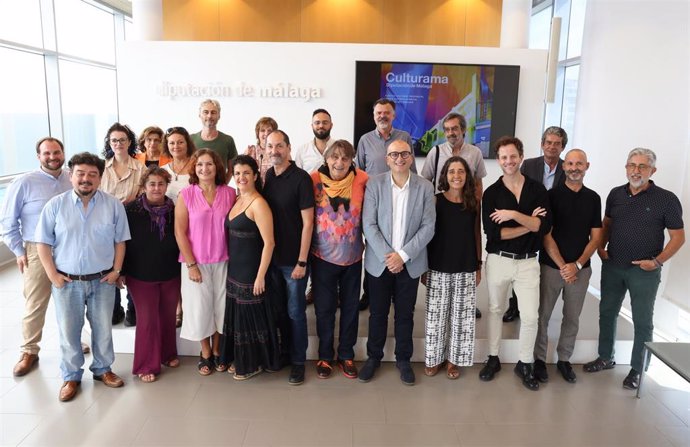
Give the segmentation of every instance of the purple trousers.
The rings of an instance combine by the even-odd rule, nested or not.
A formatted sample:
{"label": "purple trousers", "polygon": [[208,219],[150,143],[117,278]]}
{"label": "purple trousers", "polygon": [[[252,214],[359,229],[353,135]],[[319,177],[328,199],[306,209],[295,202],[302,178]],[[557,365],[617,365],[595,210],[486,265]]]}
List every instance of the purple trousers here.
{"label": "purple trousers", "polygon": [[176,336],[176,308],[180,293],[180,277],[165,281],[156,282],[142,281],[129,276],[126,280],[128,289],[133,298],[137,318],[133,366],[132,374],[160,374],[161,364],[169,361],[177,357]]}

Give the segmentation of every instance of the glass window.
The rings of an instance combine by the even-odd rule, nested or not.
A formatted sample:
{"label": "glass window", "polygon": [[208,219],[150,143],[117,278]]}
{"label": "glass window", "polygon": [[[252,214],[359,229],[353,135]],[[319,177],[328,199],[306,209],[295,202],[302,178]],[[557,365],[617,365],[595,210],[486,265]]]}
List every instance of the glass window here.
{"label": "glass window", "polygon": [[548,49],[549,45],[552,9],[552,7],[548,7],[532,15],[530,21],[529,46],[530,49]]}
{"label": "glass window", "polygon": [[0,0],[0,39],[20,43],[39,48],[43,47],[42,37],[41,14],[39,0],[24,0],[20,1],[12,0]]}
{"label": "glass window", "polygon": [[83,151],[88,151],[94,153],[100,153],[103,148],[103,138],[107,130],[117,119],[116,76],[115,70],[61,60],[59,62],[61,86],[64,138],[67,153],[72,154]]}
{"label": "glass window", "polygon": [[59,53],[111,64],[115,64],[115,37],[113,13],[79,0],[61,0],[55,3],[55,8],[58,48]]}
{"label": "glass window", "polygon": [[586,0],[572,0],[571,5],[568,35],[567,57],[568,59],[581,56],[582,41],[584,30],[585,13],[586,5]]}
{"label": "glass window", "polygon": [[561,127],[565,129],[568,134],[572,134],[574,130],[575,114],[576,103],[580,65],[574,65],[565,68],[562,109]]}
{"label": "glass window", "polygon": [[2,76],[3,80],[0,84],[0,146],[0,175],[11,175],[35,169],[36,165],[35,146],[36,141],[49,134],[48,113],[44,59],[42,55],[0,47],[0,66],[12,68],[3,70]]}
{"label": "glass window", "polygon": [[134,37],[134,32],[135,32],[133,23],[131,19],[127,17],[126,17],[124,21],[125,39],[126,40],[132,40]]}

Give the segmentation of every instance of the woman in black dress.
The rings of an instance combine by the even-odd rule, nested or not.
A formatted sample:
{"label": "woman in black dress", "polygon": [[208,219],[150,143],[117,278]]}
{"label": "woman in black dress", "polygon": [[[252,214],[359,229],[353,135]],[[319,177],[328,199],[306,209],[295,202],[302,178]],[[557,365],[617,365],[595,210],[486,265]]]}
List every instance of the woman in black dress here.
{"label": "woman in black dress", "polygon": [[221,347],[225,362],[233,365],[229,370],[236,380],[246,380],[265,370],[276,370],[280,369],[278,338],[276,329],[269,304],[266,300],[266,277],[274,246],[273,219],[269,206],[260,193],[261,181],[257,163],[251,156],[239,155],[233,163],[233,176],[239,192],[239,196],[228,216],[226,223],[228,234],[229,255],[225,320]]}

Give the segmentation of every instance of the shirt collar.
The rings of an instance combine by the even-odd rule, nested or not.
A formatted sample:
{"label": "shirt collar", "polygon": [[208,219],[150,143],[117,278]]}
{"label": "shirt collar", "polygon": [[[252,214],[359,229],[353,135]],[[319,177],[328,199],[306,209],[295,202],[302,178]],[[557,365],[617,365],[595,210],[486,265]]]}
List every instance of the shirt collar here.
{"label": "shirt collar", "polygon": [[404,185],[401,188],[396,185],[391,172],[390,176],[390,180],[392,188],[399,189],[397,190],[403,191],[407,190],[409,188],[410,180],[412,176],[412,172],[408,172],[408,178]]}

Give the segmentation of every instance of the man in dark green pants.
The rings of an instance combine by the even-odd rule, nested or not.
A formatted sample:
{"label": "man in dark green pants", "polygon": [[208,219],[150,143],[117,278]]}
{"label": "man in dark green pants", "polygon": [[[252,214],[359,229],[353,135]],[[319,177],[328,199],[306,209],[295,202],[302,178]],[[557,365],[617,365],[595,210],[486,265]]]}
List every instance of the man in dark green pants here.
{"label": "man in dark green pants", "polygon": [[[681,204],[676,195],[657,186],[650,178],[655,173],[656,154],[649,149],[637,148],[630,152],[625,166],[628,183],[612,189],[607,199],[603,227],[604,237],[598,253],[602,260],[598,358],[584,365],[584,371],[593,372],[614,368],[615,362],[613,358],[617,317],[627,291],[630,295],[634,330],[634,340],[631,358],[631,369],[622,386],[627,389],[637,389],[643,364],[643,347],[645,342],[653,340],[653,312],[663,264],[677,252],[685,241]],[[664,230],[668,230],[669,240],[664,247]]]}

